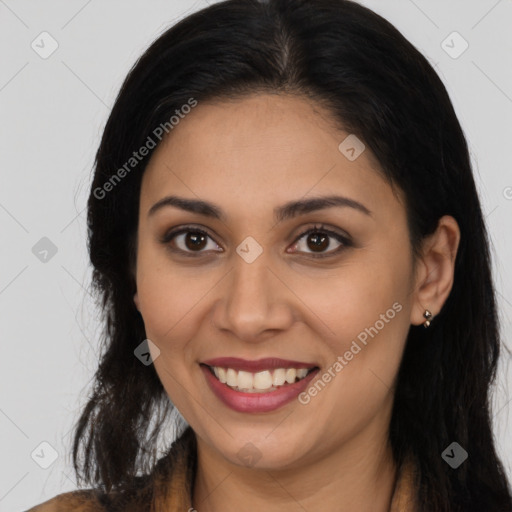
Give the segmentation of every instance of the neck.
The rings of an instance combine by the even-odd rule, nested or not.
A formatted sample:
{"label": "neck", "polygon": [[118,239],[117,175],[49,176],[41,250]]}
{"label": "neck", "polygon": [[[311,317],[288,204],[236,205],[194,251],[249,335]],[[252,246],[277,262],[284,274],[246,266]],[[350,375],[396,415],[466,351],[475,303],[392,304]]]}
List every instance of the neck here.
{"label": "neck", "polygon": [[198,462],[193,497],[193,506],[199,512],[233,512],[246,509],[249,502],[253,510],[261,509],[267,512],[294,512],[298,510],[321,510],[325,512],[389,512],[396,479],[396,469],[387,437],[381,439],[372,432],[363,432],[356,440],[306,463],[297,463],[293,468],[284,470],[248,468],[231,463],[198,439]]}

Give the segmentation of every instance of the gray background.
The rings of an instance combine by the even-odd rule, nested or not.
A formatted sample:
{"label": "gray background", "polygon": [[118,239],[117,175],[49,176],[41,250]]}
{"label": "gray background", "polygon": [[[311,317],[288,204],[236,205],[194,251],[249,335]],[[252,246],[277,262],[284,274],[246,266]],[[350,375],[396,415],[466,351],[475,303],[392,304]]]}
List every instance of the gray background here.
{"label": "gray background", "polygon": [[[0,150],[0,216],[2,243],[0,267],[0,298],[2,354],[0,361],[0,511],[24,510],[57,494],[77,488],[70,463],[70,430],[84,403],[96,362],[99,330],[98,315],[88,289],[90,274],[86,250],[85,207],[93,159],[107,115],[123,78],[140,53],[172,23],[207,4],[206,0],[128,1],[71,0],[52,1],[0,0],[0,95],[1,117]],[[448,89],[469,143],[475,174],[491,236],[503,336],[511,347],[512,282],[511,278],[512,230],[511,116],[512,112],[512,0],[369,0],[361,2],[387,18],[432,62]],[[500,453],[512,478],[511,373],[508,354],[504,354],[494,397],[494,428]],[[45,236],[58,249],[54,255],[31,250]],[[51,39],[39,35],[46,30],[58,44],[57,50],[45,60],[31,47],[32,41],[39,52],[51,50]],[[469,45],[465,52],[453,59],[463,48],[463,40],[451,34],[456,30]],[[58,458],[47,468],[40,467],[51,463],[54,449]]]}

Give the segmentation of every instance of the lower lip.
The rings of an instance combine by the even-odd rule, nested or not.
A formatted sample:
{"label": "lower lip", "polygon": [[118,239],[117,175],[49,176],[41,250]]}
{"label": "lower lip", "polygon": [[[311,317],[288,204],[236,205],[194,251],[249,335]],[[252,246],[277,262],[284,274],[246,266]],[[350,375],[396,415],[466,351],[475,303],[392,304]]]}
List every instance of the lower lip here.
{"label": "lower lip", "polygon": [[271,392],[267,392],[247,393],[235,391],[225,384],[220,382],[211,372],[207,366],[201,365],[201,368],[212,391],[223,403],[232,409],[239,412],[251,412],[256,413],[273,411],[283,406],[291,401],[299,395],[308,385],[318,372],[318,368],[309,373],[306,377],[297,382],[283,386],[276,390]]}

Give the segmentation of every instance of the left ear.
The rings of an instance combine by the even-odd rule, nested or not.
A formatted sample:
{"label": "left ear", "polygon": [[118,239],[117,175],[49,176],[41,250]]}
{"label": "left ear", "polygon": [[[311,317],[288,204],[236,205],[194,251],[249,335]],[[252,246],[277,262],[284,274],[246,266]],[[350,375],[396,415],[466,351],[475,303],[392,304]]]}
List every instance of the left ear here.
{"label": "left ear", "polygon": [[417,263],[416,280],[414,291],[414,297],[410,320],[411,324],[420,325],[425,322],[424,313],[428,309],[435,317],[441,310],[453,286],[455,262],[460,239],[460,231],[457,221],[451,216],[445,215],[439,219],[436,231],[423,241],[422,254]]}

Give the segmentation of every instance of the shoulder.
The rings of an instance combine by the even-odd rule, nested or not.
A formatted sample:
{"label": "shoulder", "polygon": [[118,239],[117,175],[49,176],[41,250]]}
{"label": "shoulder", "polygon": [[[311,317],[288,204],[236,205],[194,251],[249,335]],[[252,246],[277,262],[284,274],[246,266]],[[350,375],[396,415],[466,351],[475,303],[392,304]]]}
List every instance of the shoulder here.
{"label": "shoulder", "polygon": [[99,489],[89,489],[77,490],[60,494],[23,512],[146,512],[153,496],[153,482],[146,477],[142,476],[134,477],[131,485],[125,487],[122,491],[116,490],[112,490],[108,493],[104,492]]}
{"label": "shoulder", "polygon": [[47,501],[27,510],[26,512],[102,512],[106,510],[100,501],[98,496],[98,492],[93,489],[86,490],[79,490],[60,494]]}
{"label": "shoulder", "polygon": [[172,446],[168,453],[159,460],[150,474],[137,476],[120,490],[104,492],[98,489],[77,490],[61,494],[24,512],[148,512],[152,510],[181,510],[186,511],[191,508],[190,500],[191,486],[194,480],[196,447],[195,442],[195,436],[189,426],[183,434]]}

